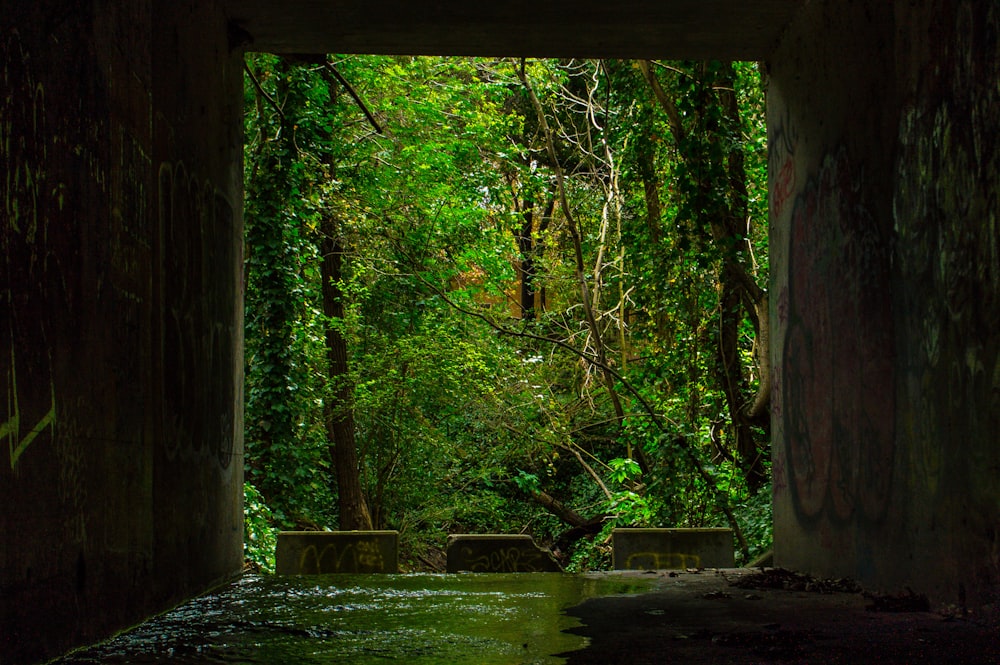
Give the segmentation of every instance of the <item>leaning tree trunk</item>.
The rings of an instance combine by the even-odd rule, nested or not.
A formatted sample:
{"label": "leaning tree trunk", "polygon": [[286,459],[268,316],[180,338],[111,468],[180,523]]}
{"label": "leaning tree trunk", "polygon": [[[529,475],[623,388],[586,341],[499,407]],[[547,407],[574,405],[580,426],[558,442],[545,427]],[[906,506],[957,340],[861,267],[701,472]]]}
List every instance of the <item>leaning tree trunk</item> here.
{"label": "leaning tree trunk", "polygon": [[[327,324],[326,337],[331,394],[325,407],[325,417],[330,453],[336,473],[339,514],[339,529],[344,530],[359,530],[372,529],[372,523],[360,482],[360,471],[356,445],[352,398],[352,386],[349,376],[348,358],[346,341],[337,327]],[[335,219],[329,218],[323,221],[322,260],[321,272],[324,315],[329,319],[342,319],[344,314],[339,283],[341,278],[343,250],[340,242],[338,225]]]}

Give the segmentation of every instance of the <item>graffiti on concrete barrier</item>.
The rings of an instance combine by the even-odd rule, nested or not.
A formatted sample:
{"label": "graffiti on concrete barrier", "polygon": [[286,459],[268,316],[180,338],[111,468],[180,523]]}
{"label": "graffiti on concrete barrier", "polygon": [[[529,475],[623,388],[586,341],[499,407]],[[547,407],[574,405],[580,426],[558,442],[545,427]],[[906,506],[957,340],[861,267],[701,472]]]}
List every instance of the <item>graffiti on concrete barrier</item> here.
{"label": "graffiti on concrete barrier", "polygon": [[639,552],[628,555],[625,564],[625,569],[630,570],[655,569],[678,569],[701,568],[701,560],[699,555],[674,552]]}
{"label": "graffiti on concrete barrier", "polygon": [[788,326],[783,353],[782,399],[786,449],[786,465],[794,506],[801,520],[811,521],[823,516],[840,523],[856,519],[878,521],[884,518],[890,491],[895,438],[894,347],[889,240],[865,205],[861,174],[854,171],[844,147],[829,154],[795,201],[791,222],[787,314]]}
{"label": "graffiti on concrete barrier", "polygon": [[387,572],[383,554],[376,541],[360,540],[352,543],[330,544],[320,548],[314,545],[310,545],[304,548],[299,560],[299,572],[304,573],[370,572]]}
{"label": "graffiti on concrete barrier", "polygon": [[475,572],[543,572],[547,571],[545,555],[540,551],[515,546],[506,548],[498,548],[476,557],[472,548],[465,547],[461,550],[468,570]]}

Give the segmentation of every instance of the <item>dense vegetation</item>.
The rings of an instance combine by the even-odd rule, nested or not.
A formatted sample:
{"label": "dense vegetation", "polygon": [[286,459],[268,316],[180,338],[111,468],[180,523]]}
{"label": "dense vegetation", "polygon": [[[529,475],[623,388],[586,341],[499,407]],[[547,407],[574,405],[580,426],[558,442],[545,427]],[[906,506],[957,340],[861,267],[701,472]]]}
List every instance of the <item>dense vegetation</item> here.
{"label": "dense vegetation", "polygon": [[248,558],[266,570],[272,564],[274,528],[398,528],[406,568],[437,568],[448,532],[526,532],[553,548],[572,569],[605,567],[612,526],[734,526],[742,561],[769,546],[770,528],[767,331],[766,161],[761,74],[749,63],[362,57],[294,58],[254,55],[246,66],[246,489]]}

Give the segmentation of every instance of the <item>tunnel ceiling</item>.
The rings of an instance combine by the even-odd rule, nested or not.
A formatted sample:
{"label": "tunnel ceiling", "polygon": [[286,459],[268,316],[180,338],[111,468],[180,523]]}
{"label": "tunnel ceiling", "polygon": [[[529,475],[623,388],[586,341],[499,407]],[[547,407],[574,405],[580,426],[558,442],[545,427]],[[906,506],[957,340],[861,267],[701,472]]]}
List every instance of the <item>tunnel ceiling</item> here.
{"label": "tunnel ceiling", "polygon": [[280,53],[375,53],[379,54],[642,58],[759,60],[767,58],[796,10],[808,0],[497,0],[493,2],[466,0],[222,0],[231,22],[232,37],[252,50]]}

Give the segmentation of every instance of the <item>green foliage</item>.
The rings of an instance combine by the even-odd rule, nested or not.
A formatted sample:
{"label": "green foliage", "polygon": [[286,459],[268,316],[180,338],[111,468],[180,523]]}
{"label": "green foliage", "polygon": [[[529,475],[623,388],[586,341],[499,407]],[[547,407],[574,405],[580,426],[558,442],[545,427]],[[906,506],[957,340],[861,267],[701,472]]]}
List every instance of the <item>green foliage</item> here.
{"label": "green foliage", "polygon": [[611,472],[612,479],[619,484],[623,484],[635,478],[641,474],[640,465],[632,459],[626,458],[615,458],[608,462]]}
{"label": "green foliage", "polygon": [[268,573],[273,573],[275,569],[275,554],[278,529],[274,527],[274,518],[270,510],[265,503],[263,497],[253,485],[247,482],[244,486],[244,556],[247,562],[258,571]]}
{"label": "green foliage", "polygon": [[[680,140],[635,62],[540,61],[354,56],[329,60],[353,86],[384,131],[379,135],[322,62],[293,63],[274,56],[253,55],[248,58],[246,133],[246,418],[248,530],[263,544],[267,526],[332,527],[339,517],[323,410],[339,384],[328,380],[325,335],[333,328],[348,341],[351,375],[337,378],[351,387],[361,482],[376,528],[399,528],[409,565],[425,566],[450,531],[526,531],[550,543],[569,527],[530,497],[542,490],[589,519],[604,516],[603,533],[575,544],[569,559],[578,570],[607,567],[612,526],[708,526],[728,523],[718,493],[736,515],[755,553],[769,543],[769,499],[748,486],[732,446],[734,425],[719,373],[718,354],[725,261],[737,261],[762,283],[766,274],[766,156],[763,97],[755,64],[677,63],[655,66],[689,130]],[[322,231],[332,219],[343,248],[342,317],[322,316],[320,271]],[[738,208],[748,221],[740,239],[721,242],[708,221]],[[596,325],[586,321],[571,231],[560,193],[578,224],[586,288]],[[519,282],[530,259],[538,302],[534,319],[520,317]],[[554,161],[518,72],[522,65],[555,136]],[[605,375],[591,362],[598,333],[617,377],[610,382],[624,409],[619,419]],[[753,325],[739,320],[739,360],[752,368]],[[735,154],[743,155],[747,191],[732,187],[727,167]],[[736,92],[738,119],[717,96],[722,81]],[[248,546],[248,556],[266,570],[263,550]]]}
{"label": "green foliage", "polygon": [[749,555],[745,560],[738,556],[737,565],[747,565],[773,547],[773,531],[771,489],[770,485],[755,494],[743,497],[736,504],[736,511],[744,528],[745,534],[750,544]]}
{"label": "green foliage", "polygon": [[541,481],[537,475],[528,473],[521,469],[518,469],[518,475],[514,477],[514,482],[520,490],[528,494],[532,494],[541,490]]}

